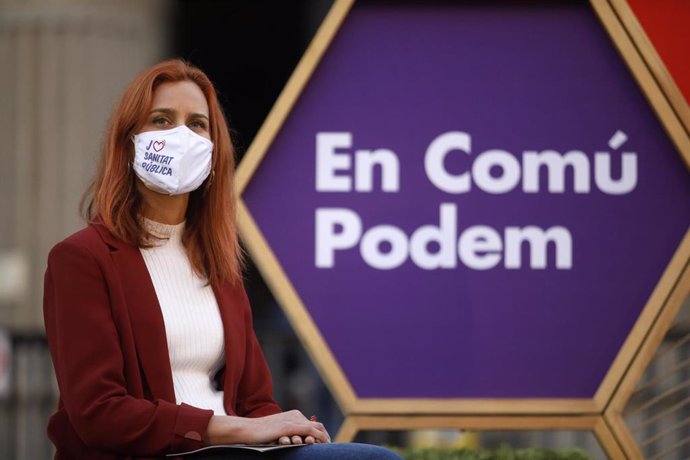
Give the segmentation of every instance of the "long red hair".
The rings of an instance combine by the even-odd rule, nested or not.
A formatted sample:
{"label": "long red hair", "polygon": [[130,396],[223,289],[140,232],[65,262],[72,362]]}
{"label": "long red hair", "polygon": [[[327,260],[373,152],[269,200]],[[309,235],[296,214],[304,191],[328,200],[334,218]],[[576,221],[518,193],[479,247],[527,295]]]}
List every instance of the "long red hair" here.
{"label": "long red hair", "polygon": [[241,279],[242,255],[238,240],[235,215],[236,207],[232,184],[234,165],[234,152],[226,121],[218,101],[215,89],[208,77],[199,69],[181,60],[170,60],[158,64],[140,73],[125,91],[110,120],[102,149],[101,161],[94,179],[84,195],[81,205],[82,215],[90,222],[99,218],[113,235],[124,242],[145,248],[150,235],[142,225],[139,215],[142,199],[137,191],[135,175],[131,166],[134,155],[132,137],[142,125],[151,108],[154,91],[163,82],[192,81],[202,90],[208,103],[210,137],[214,144],[212,164],[212,173],[200,187],[191,193],[187,210],[185,232],[182,239],[192,266],[197,273],[208,278],[211,284],[216,286],[225,281],[233,283]]}

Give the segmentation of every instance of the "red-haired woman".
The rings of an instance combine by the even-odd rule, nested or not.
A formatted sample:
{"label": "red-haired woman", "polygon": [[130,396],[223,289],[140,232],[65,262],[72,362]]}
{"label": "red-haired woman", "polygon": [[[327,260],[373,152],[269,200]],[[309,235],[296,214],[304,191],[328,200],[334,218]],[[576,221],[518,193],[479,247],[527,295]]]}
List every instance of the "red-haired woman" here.
{"label": "red-haired woman", "polygon": [[60,391],[59,407],[48,424],[48,435],[57,448],[56,459],[115,459],[160,456],[171,453],[195,450],[208,445],[246,443],[310,444],[301,448],[276,451],[281,458],[399,458],[385,449],[357,444],[332,444],[324,426],[295,411],[283,412],[273,400],[271,378],[252,328],[251,313],[241,279],[241,256],[237,237],[232,189],[233,151],[228,129],[212,84],[202,71],[180,60],[165,61],[143,72],[127,88],[109,124],[98,172],[82,203],[88,226],[55,246],[50,253],[45,278],[44,313],[46,330]]}

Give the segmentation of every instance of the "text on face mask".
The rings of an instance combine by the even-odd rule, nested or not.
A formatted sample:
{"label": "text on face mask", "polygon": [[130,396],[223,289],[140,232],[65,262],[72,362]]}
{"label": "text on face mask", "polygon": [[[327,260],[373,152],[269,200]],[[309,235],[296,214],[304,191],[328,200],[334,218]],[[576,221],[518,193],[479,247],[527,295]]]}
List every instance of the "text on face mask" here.
{"label": "text on face mask", "polygon": [[172,156],[159,154],[155,153],[145,152],[144,159],[151,162],[142,162],[141,167],[148,172],[168,176],[172,176],[173,172],[172,168],[168,166],[163,166],[170,164],[173,158]]}

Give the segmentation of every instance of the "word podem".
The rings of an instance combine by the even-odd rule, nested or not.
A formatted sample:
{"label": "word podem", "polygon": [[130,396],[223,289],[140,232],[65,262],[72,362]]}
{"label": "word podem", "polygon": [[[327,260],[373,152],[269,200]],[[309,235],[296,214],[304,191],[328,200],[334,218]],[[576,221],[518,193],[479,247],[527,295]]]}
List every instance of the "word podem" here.
{"label": "word podem", "polygon": [[[521,254],[522,243],[530,244],[530,268],[542,269],[547,267],[547,245],[552,242],[555,246],[555,264],[557,269],[570,269],[572,265],[572,236],[565,227],[555,226],[545,230],[535,226],[505,228],[504,238],[492,227],[481,225],[470,226],[457,237],[457,209],[454,203],[445,203],[440,206],[440,225],[424,225],[413,232],[410,238],[398,227],[391,225],[378,225],[362,233],[362,223],[357,213],[347,208],[321,208],[316,210],[316,266],[320,268],[333,268],[335,263],[335,251],[351,249],[359,244],[362,258],[371,267],[383,270],[396,268],[404,263],[409,256],[416,265],[424,269],[456,268],[458,259],[467,267],[478,270],[492,269],[499,264],[504,253],[504,267],[517,270],[522,267]],[[435,243],[439,249],[433,253],[428,250],[430,243]],[[380,249],[386,243],[390,250],[384,252]]]}
{"label": "word podem", "polygon": [[[315,266],[326,270],[335,266],[337,252],[351,250],[358,247],[363,261],[374,269],[387,270],[399,267],[409,259],[420,268],[428,270],[457,268],[459,262],[470,269],[489,270],[502,264],[505,269],[519,269],[526,265],[531,269],[547,269],[549,259],[557,270],[567,270],[573,267],[573,238],[569,229],[559,224],[546,228],[530,225],[522,227],[508,226],[501,231],[485,225],[472,225],[458,232],[458,209],[455,203],[446,202],[439,205],[439,223],[422,225],[409,235],[396,225],[383,223],[365,230],[356,210],[342,207],[318,207],[315,212]],[[566,189],[566,169],[572,170],[572,192],[585,195],[595,190],[610,196],[629,194],[637,185],[637,153],[622,152],[618,178],[612,178],[612,153],[595,151],[593,164],[584,152],[572,150],[562,154],[554,150],[523,151],[521,161],[508,151],[498,149],[488,150],[477,155],[469,169],[459,174],[451,174],[444,167],[446,157],[453,151],[471,155],[471,136],[465,132],[451,131],[440,135],[432,141],[426,151],[423,165],[427,178],[434,187],[450,195],[472,193],[474,183],[479,191],[492,194],[506,194],[520,187],[522,193],[564,194]],[[345,132],[317,133],[316,140],[316,191],[331,193],[372,192],[374,168],[380,169],[382,193],[396,193],[400,191],[400,160],[390,149],[356,150],[353,155],[343,150],[352,148],[352,134]],[[608,145],[613,151],[627,141],[627,135],[619,130],[609,140]],[[522,262],[524,244],[529,245],[529,263]],[[545,187],[539,182],[541,168],[547,171]]]}

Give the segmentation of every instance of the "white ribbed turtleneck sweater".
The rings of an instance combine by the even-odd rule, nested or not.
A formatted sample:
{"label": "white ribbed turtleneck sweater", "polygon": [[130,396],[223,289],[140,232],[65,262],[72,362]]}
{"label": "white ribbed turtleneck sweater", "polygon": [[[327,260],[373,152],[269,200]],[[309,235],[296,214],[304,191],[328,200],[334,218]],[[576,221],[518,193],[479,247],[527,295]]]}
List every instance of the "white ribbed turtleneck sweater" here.
{"label": "white ribbed turtleneck sweater", "polygon": [[175,394],[177,404],[184,403],[200,408],[213,410],[216,415],[226,415],[223,405],[223,392],[213,388],[212,379],[224,362],[224,347],[223,326],[214,292],[206,280],[194,273],[181,240],[185,224],[167,225],[144,219],[144,224],[150,233],[163,239],[153,241],[154,247],[140,249],[154,286],[164,320]]}

